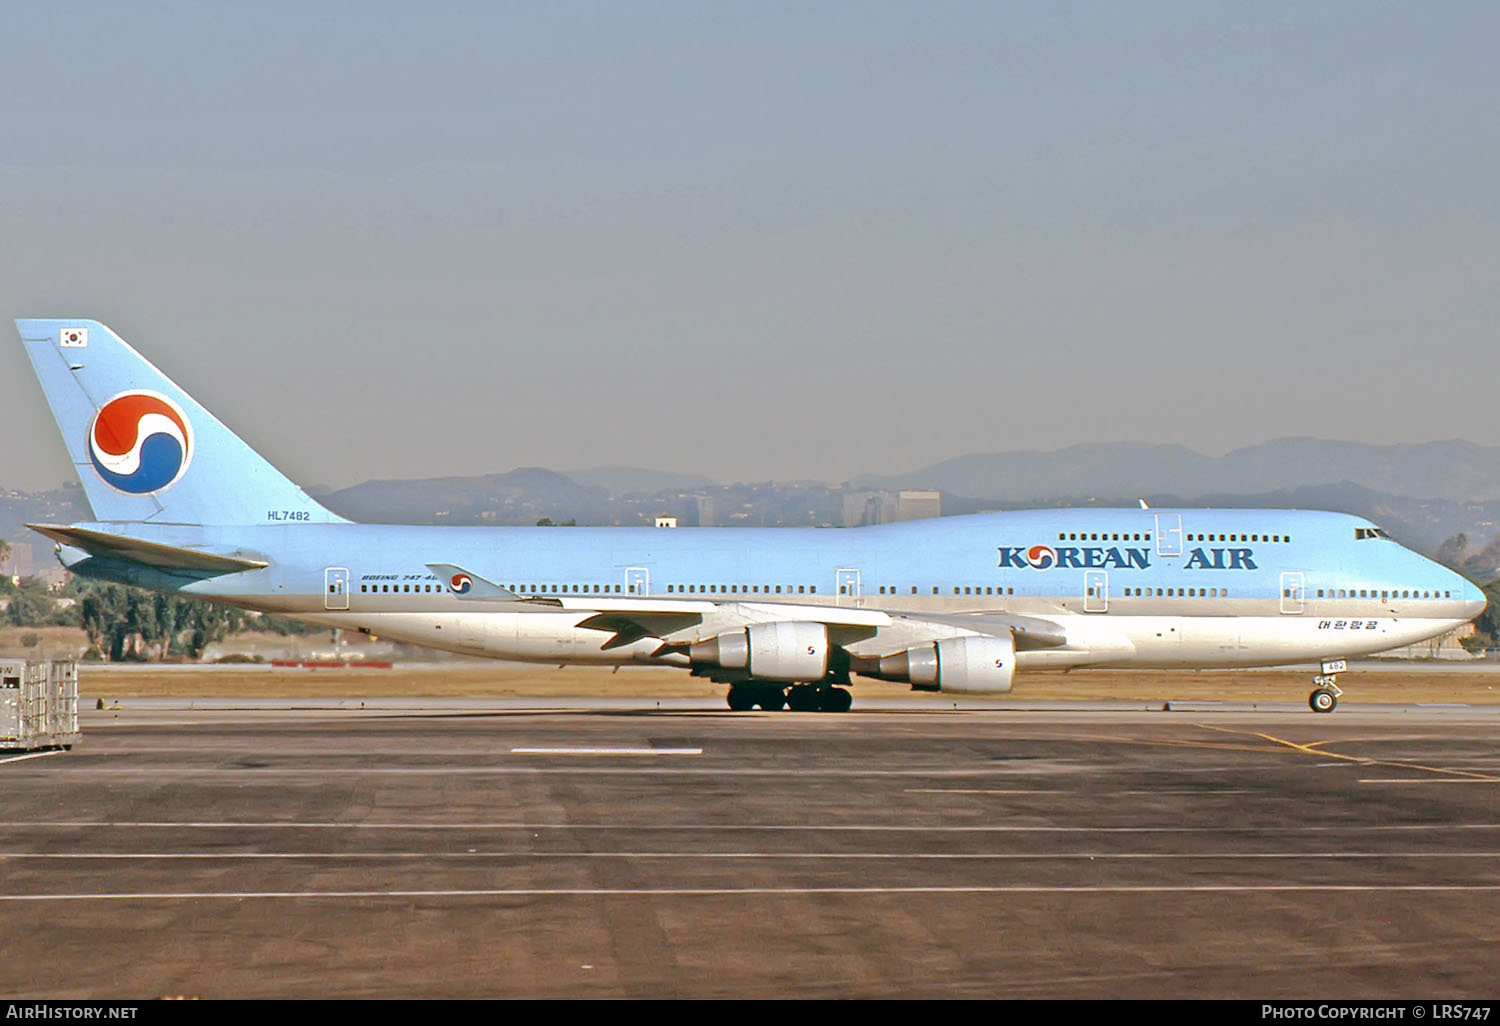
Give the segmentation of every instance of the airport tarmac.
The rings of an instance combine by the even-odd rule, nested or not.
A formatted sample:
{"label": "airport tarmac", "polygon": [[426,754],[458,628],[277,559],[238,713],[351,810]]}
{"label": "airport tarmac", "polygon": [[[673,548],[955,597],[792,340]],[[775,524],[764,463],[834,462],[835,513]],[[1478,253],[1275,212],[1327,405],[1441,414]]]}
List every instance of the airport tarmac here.
{"label": "airport tarmac", "polygon": [[1454,706],[1350,706],[1324,717],[1300,707],[1044,703],[1004,710],[864,703],[848,714],[729,714],[720,699],[380,700],[357,706],[282,701],[172,699],[84,710],[84,742],[69,753],[0,756],[6,820],[0,840],[0,990],[15,997],[483,997],[1494,998],[1500,969],[1500,758],[1495,710]]}

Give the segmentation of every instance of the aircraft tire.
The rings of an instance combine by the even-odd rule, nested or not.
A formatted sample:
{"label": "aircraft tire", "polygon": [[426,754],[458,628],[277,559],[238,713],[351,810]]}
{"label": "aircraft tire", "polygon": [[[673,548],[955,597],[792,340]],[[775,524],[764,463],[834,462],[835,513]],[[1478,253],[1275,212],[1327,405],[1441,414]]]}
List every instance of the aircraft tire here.
{"label": "aircraft tire", "polygon": [[815,711],[821,708],[818,693],[812,686],[804,684],[798,684],[791,687],[785,696],[786,706],[793,711]]}
{"label": "aircraft tire", "polygon": [[752,709],[756,703],[756,695],[744,687],[738,686],[730,686],[726,697],[727,703],[730,709],[737,712],[748,711]]}
{"label": "aircraft tire", "polygon": [[846,689],[835,687],[823,689],[821,696],[820,709],[824,711],[837,712],[847,712],[852,706],[852,694]]}
{"label": "aircraft tire", "polygon": [[1331,713],[1337,707],[1338,701],[1337,697],[1332,691],[1325,688],[1319,688],[1311,693],[1309,700],[1309,705],[1312,711],[1319,713]]}
{"label": "aircraft tire", "polygon": [[782,711],[787,705],[787,697],[785,691],[780,686],[773,684],[760,685],[760,694],[757,699],[757,703],[763,711]]}

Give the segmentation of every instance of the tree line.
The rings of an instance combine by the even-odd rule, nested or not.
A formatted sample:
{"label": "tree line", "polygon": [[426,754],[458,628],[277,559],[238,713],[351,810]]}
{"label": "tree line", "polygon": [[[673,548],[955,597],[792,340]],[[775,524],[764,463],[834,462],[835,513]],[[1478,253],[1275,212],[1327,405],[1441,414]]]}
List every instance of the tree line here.
{"label": "tree line", "polygon": [[[24,578],[15,586],[8,578],[0,578],[0,599],[7,600],[0,622],[17,627],[65,626],[83,629],[90,645],[85,657],[110,661],[200,659],[206,647],[234,633],[249,630],[286,634],[307,634],[323,629],[295,621],[221,606],[198,599],[111,583],[85,582],[73,577],[60,593],[54,593],[38,578]],[[74,603],[59,602],[60,598],[73,598]]]}

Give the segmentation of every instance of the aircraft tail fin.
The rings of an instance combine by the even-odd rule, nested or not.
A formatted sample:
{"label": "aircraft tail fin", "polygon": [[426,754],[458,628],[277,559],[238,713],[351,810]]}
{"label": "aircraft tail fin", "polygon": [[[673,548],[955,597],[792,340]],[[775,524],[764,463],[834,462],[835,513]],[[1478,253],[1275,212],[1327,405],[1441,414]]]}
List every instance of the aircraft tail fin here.
{"label": "aircraft tail fin", "polygon": [[18,319],[16,325],[95,516],[98,521],[228,525],[290,521],[331,523],[345,521],[313,500],[104,324],[85,319]]}

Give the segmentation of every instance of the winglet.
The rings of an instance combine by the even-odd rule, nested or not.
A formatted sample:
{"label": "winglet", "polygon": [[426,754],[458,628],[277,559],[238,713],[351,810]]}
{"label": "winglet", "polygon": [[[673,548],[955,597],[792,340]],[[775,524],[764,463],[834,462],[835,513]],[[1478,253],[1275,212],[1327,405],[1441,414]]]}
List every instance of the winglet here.
{"label": "winglet", "polygon": [[522,601],[522,596],[508,589],[495,584],[478,575],[451,564],[429,563],[427,567],[445,581],[450,591],[459,598],[475,600],[504,601]]}

